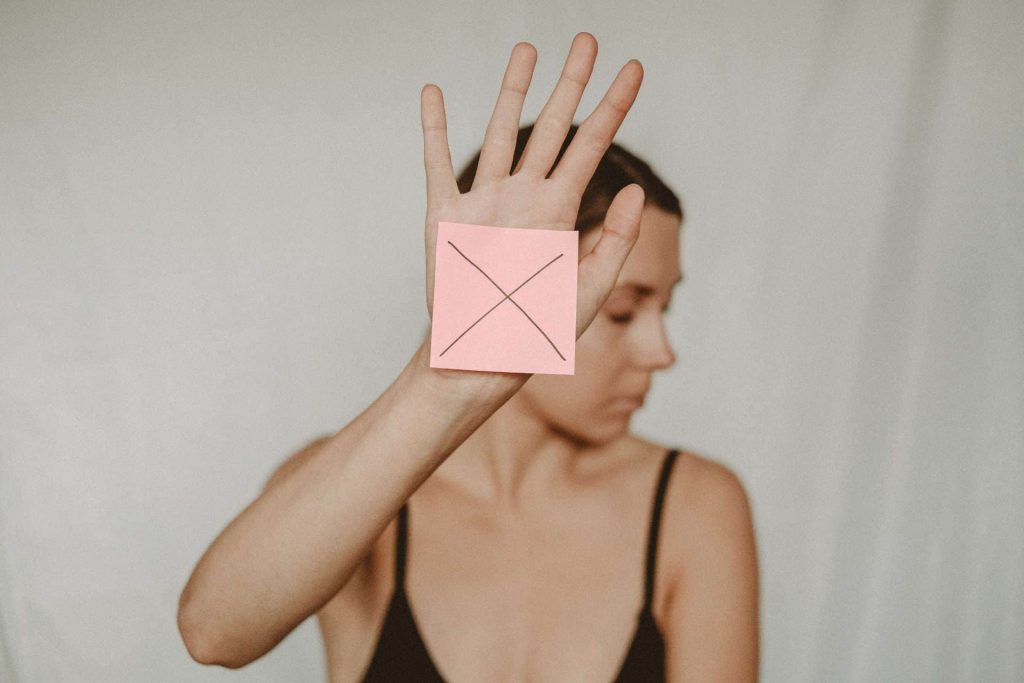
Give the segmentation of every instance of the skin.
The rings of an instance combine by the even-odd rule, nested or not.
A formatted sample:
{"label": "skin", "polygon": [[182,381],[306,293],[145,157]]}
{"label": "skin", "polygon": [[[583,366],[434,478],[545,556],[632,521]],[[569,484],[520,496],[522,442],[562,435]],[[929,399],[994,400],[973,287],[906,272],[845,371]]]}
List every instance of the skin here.
{"label": "skin", "polygon": [[[647,395],[654,373],[671,367],[676,359],[664,327],[663,313],[669,304],[673,289],[682,278],[679,262],[681,258],[680,217],[648,204],[642,215],[640,235],[624,265],[617,282],[601,312],[577,343],[577,375],[535,375],[510,402],[526,406],[551,425],[576,438],[593,443],[605,443],[620,435],[627,427],[631,409],[615,399]],[[594,247],[598,233],[591,230],[582,237],[581,251],[586,254]]]}
{"label": "skin", "polygon": [[[679,218],[645,206],[642,189],[632,184],[616,194],[600,227],[581,239],[577,304],[577,376],[565,378],[429,368],[429,346],[422,343],[396,380],[340,432],[320,438],[282,462],[258,497],[227,525],[202,555],[180,596],[177,623],[188,653],[198,662],[240,669],[268,652],[314,613],[322,630],[331,681],[358,680],[369,661],[392,592],[396,513],[408,502],[411,533],[405,586],[422,635],[440,671],[450,681],[606,681],[617,671],[641,604],[646,536],[653,485],[666,448],[629,434],[629,410],[615,402],[621,395],[646,392],[654,372],[674,362],[660,314],[680,273]],[[513,50],[486,134],[472,190],[460,194],[452,169],[441,90],[430,84],[420,94],[428,197],[425,233],[427,311],[431,312],[437,221],[573,230],[582,193],[636,96],[644,71],[635,59],[624,65],[555,168],[551,168],[592,71],[597,48],[593,35],[576,35],[559,81],[540,115],[520,161],[509,174],[519,119],[536,58],[534,46],[520,42]],[[742,484],[727,468],[691,453],[681,455],[667,489],[656,569],[653,614],[665,637],[670,681],[750,681],[757,670],[757,568],[750,509]],[[629,294],[634,283],[650,288],[643,298]]]}
{"label": "skin", "polygon": [[[580,466],[580,453],[616,448],[613,442],[627,434],[631,414],[641,406],[629,404],[623,399],[647,395],[655,372],[671,367],[676,358],[666,333],[663,317],[675,286],[682,278],[679,264],[681,256],[680,217],[648,204],[642,212],[640,235],[599,315],[577,341],[575,375],[535,375],[437,470],[442,477],[456,479],[491,499],[509,499],[509,505],[526,505],[521,499],[532,494],[529,483],[568,478]],[[600,232],[593,229],[581,235],[580,256],[592,251]],[[537,496],[548,495],[543,486]]]}
{"label": "skin", "polygon": [[[576,375],[536,375],[447,459],[410,499],[410,530],[406,588],[421,634],[441,674],[449,680],[608,681],[620,666],[635,627],[635,616],[642,602],[643,564],[653,485],[667,447],[635,437],[628,428],[636,407],[620,404],[620,396],[647,393],[655,372],[670,368],[677,358],[665,331],[664,315],[681,275],[680,218],[649,205],[642,215],[640,236],[600,314],[578,341]],[[751,513],[743,485],[727,467],[684,450],[669,481],[659,542],[653,612],[665,638],[669,681],[756,681],[758,665],[758,572]],[[358,681],[372,654],[392,594],[396,525],[392,523],[374,546],[372,562],[317,615],[332,682]],[[581,239],[581,254],[594,246],[596,232]]]}

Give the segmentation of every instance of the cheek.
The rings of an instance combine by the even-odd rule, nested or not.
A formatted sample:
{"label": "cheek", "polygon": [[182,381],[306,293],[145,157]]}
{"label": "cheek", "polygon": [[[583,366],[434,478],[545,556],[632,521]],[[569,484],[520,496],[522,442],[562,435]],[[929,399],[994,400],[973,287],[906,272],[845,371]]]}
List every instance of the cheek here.
{"label": "cheek", "polygon": [[615,326],[598,318],[577,341],[575,352],[575,374],[571,376],[545,375],[534,375],[521,390],[534,407],[553,421],[565,426],[578,427],[590,422],[592,418],[603,414],[603,405],[616,385],[614,378],[622,364],[623,341]]}
{"label": "cheek", "polygon": [[629,326],[617,324],[611,321],[602,312],[577,341],[576,350],[576,372],[588,376],[605,378],[615,374],[623,363],[628,343],[626,332]]}
{"label": "cheek", "polygon": [[595,321],[577,341],[575,348],[575,376],[560,378],[565,381],[564,395],[571,394],[578,405],[592,405],[600,402],[608,392],[614,390],[614,377],[622,367],[626,341],[615,326],[602,321]]}
{"label": "cheek", "polygon": [[538,390],[543,390],[548,406],[575,406],[578,412],[585,412],[600,403],[615,385],[613,380],[621,365],[621,353],[622,345],[614,343],[606,337],[607,331],[596,328],[592,325],[577,341],[575,352],[575,375],[569,376],[537,375],[530,382],[537,381]]}
{"label": "cheek", "polygon": [[577,345],[575,365],[576,377],[581,385],[586,391],[601,393],[602,389],[612,384],[611,380],[615,375],[620,364],[618,353],[604,346]]}
{"label": "cheek", "polygon": [[540,418],[560,431],[569,434],[582,441],[594,444],[604,443],[621,435],[629,426],[628,414],[609,411],[607,404],[609,383],[601,381],[600,375],[580,375],[579,355],[577,355],[577,375],[567,376],[534,375],[521,392]]}
{"label": "cheek", "polygon": [[556,421],[566,421],[587,414],[601,398],[597,393],[600,385],[592,374],[586,374],[582,369],[580,356],[577,349],[576,364],[576,374],[571,376],[541,375],[534,375],[523,389],[528,395],[531,402],[545,414]]}

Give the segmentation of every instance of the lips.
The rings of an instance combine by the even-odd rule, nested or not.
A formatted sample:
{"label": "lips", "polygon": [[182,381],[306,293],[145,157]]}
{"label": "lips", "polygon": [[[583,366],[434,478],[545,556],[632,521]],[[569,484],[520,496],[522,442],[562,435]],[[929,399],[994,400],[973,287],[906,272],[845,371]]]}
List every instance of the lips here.
{"label": "lips", "polygon": [[634,410],[643,406],[645,402],[645,398],[651,388],[649,380],[642,386],[629,387],[626,391],[631,391],[627,393],[620,394],[611,400],[612,405],[620,409]]}

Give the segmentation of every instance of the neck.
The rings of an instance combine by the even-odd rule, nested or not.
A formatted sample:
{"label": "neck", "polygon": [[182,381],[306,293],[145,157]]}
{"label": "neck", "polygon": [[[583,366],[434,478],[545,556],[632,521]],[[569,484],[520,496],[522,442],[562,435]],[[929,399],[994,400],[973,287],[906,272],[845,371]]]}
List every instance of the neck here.
{"label": "neck", "polygon": [[581,452],[591,447],[557,430],[540,416],[519,392],[504,404],[446,459],[437,470],[442,479],[455,485],[480,501],[514,510],[531,506],[548,499],[570,478]]}

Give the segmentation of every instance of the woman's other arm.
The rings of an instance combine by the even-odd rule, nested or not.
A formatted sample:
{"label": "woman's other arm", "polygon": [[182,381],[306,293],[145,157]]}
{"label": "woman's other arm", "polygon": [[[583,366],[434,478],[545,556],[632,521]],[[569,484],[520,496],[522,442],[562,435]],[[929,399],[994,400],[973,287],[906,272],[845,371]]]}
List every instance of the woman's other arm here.
{"label": "woman's other arm", "polygon": [[675,535],[680,547],[679,569],[673,579],[666,611],[667,670],[668,680],[674,683],[753,683],[759,678],[759,586],[757,552],[750,504],[742,483],[731,470],[715,462],[701,459],[696,466],[687,470],[686,485],[680,487],[675,519],[678,523]]}

